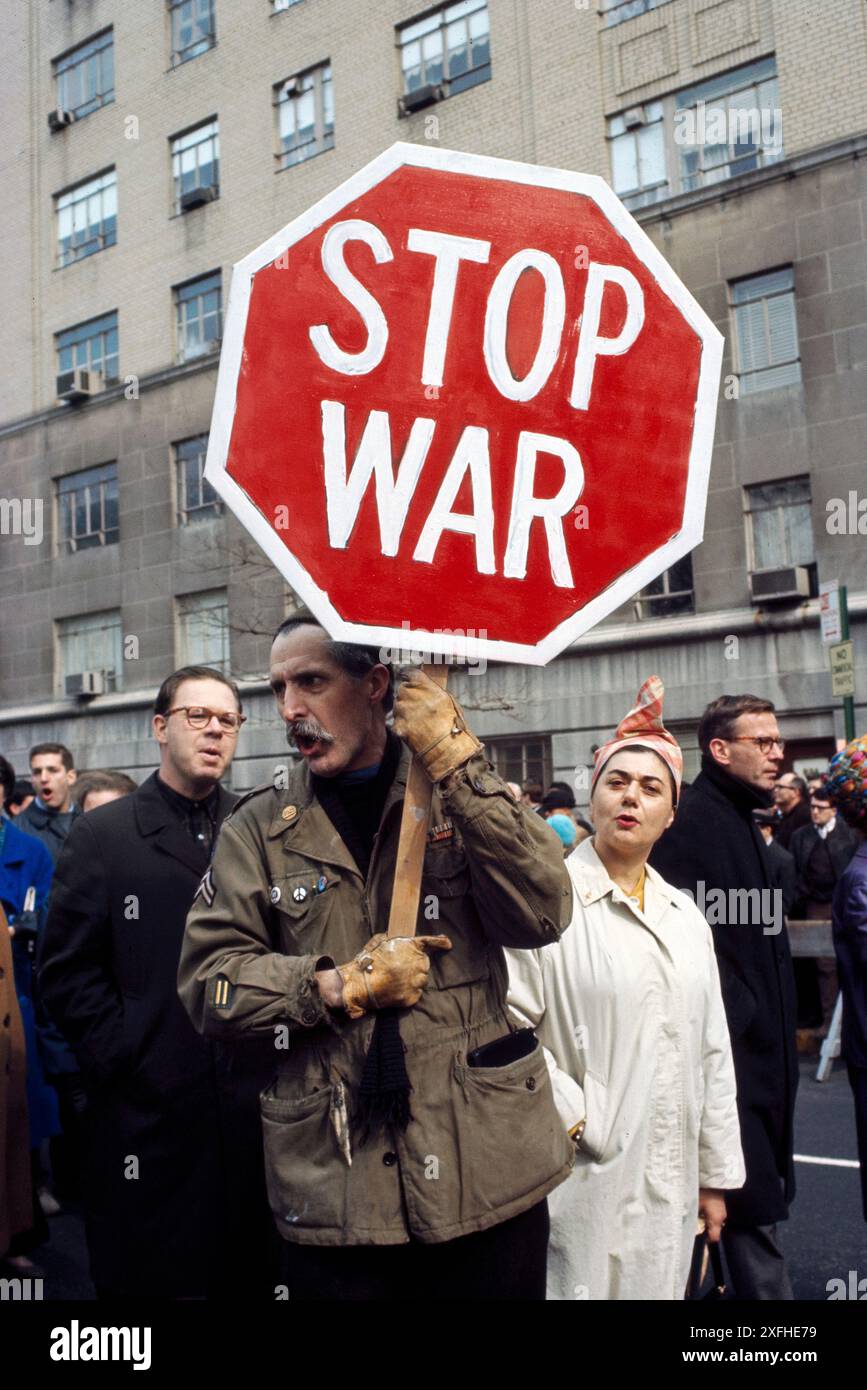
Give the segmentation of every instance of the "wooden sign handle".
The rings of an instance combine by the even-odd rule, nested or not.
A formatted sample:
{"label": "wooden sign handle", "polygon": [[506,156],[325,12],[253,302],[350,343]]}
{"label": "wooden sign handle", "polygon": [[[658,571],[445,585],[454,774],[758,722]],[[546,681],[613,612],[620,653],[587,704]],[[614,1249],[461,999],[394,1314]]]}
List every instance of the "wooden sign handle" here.
{"label": "wooden sign handle", "polygon": [[[387,933],[389,937],[415,935],[421,884],[422,869],[429,825],[433,786],[424,769],[417,759],[413,758],[409,772],[402,815],[393,889]],[[445,690],[448,680],[448,666],[423,665],[422,671]]]}

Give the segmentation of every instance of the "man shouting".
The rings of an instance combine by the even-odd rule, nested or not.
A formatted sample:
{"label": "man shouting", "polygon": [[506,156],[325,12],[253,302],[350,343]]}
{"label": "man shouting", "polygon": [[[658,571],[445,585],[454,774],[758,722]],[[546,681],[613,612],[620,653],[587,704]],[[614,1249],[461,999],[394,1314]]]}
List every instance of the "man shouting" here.
{"label": "man shouting", "polygon": [[[502,947],[534,948],[556,940],[571,915],[571,891],[558,840],[541,819],[516,803],[486,761],[456,702],[420,671],[409,675],[394,701],[391,672],[374,650],[335,642],[311,619],[292,618],[279,627],[271,651],[270,678],[280,714],[301,755],[284,790],[268,785],[243,798],[223,828],[212,867],[189,914],[179,974],[180,994],[198,1030],[220,1040],[272,1034],[277,1075],[262,1097],[268,1193],[283,1243],[286,1279],[291,1298],[364,1300],[384,1298],[543,1299],[548,1228],[546,1194],[569,1174],[573,1148],[554,1106],[544,1054],[530,1033],[519,1033],[505,1006],[507,976]],[[384,938],[394,880],[401,815],[412,753],[434,784],[416,937]],[[400,741],[385,724],[393,702]]]}

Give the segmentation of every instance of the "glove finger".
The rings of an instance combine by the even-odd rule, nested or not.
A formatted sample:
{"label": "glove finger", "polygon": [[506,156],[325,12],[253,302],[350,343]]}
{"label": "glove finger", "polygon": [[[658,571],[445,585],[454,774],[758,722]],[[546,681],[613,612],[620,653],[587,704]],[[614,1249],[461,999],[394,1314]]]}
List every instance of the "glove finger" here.
{"label": "glove finger", "polygon": [[413,939],[416,945],[426,950],[451,950],[453,945],[452,941],[446,936],[441,934],[439,935],[426,935],[418,936]]}

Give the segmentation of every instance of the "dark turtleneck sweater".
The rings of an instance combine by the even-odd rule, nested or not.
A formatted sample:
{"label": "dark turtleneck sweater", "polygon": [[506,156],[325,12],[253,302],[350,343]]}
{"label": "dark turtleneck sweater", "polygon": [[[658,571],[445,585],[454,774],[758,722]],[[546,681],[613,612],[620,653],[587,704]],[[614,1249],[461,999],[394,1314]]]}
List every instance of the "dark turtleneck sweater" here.
{"label": "dark turtleneck sweater", "polygon": [[365,878],[369,869],[375,835],[379,827],[386,798],[393,782],[401,753],[401,740],[388,730],[382,761],[368,768],[328,778],[313,775],[311,779],[315,795],[351,853]]}

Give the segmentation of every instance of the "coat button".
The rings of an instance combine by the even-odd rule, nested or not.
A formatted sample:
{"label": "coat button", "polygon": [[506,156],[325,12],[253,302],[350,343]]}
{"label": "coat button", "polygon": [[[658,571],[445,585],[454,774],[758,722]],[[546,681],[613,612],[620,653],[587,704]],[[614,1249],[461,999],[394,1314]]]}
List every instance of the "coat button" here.
{"label": "coat button", "polygon": [[526,1080],[525,1084],[527,1089],[531,1091],[535,1090],[536,1086],[536,1082],[535,1078],[531,1076]]}
{"label": "coat button", "polygon": [[397,1163],[397,1154],[391,1151],[387,1151],[383,1156],[382,1162],[385,1166],[390,1167]]}
{"label": "coat button", "polygon": [[318,1020],[318,1013],[314,1010],[309,1008],[302,1011],[302,1021],[304,1024],[311,1025],[315,1024]]}

